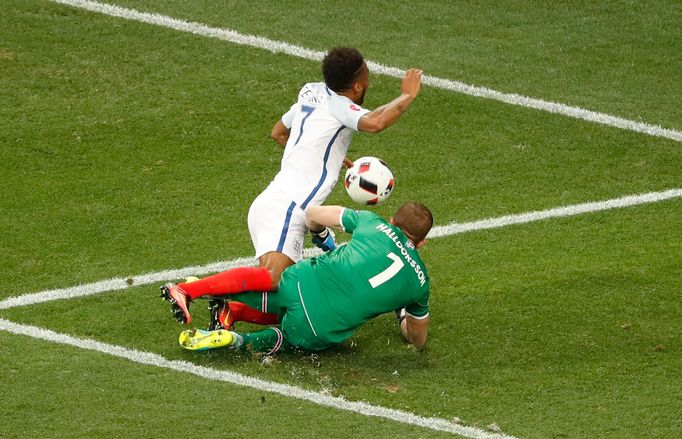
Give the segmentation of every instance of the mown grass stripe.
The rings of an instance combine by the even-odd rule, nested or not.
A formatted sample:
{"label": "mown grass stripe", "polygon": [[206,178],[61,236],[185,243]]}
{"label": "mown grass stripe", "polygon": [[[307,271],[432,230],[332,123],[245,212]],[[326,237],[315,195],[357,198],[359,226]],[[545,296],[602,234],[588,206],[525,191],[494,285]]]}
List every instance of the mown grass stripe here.
{"label": "mown grass stripe", "polygon": [[411,413],[357,401],[349,401],[345,399],[307,390],[289,385],[267,381],[226,370],[212,369],[181,360],[170,360],[157,354],[104,343],[95,340],[79,338],[34,326],[15,323],[4,319],[0,319],[0,329],[13,334],[27,336],[51,342],[63,344],[128,360],[137,363],[194,375],[207,379],[234,384],[311,402],[318,405],[356,413],[364,416],[377,417],[438,431],[447,432],[474,439],[515,439],[511,436],[489,432],[473,427],[456,424],[444,419],[421,416]]}
{"label": "mown grass stripe", "polygon": [[[114,278],[97,282],[59,289],[55,289],[8,298],[0,302],[0,310],[62,299],[69,299],[113,291],[123,290],[130,287],[164,282],[192,275],[203,275],[223,271],[231,268],[255,264],[255,258],[244,257],[229,261],[215,262],[204,265],[193,266],[125,277]],[[536,211],[487,219],[466,223],[453,223],[443,226],[434,227],[428,235],[429,239],[476,231],[555,218],[559,218],[600,211],[663,201],[682,196],[682,189],[675,188],[665,191],[626,196],[610,200],[591,202],[559,207],[541,211]],[[304,256],[309,257],[320,253],[318,249],[313,248],[304,250]]]}
{"label": "mown grass stripe", "polygon": [[[57,3],[107,15],[164,27],[180,31],[222,40],[237,44],[263,49],[276,53],[282,53],[301,58],[318,61],[323,58],[324,52],[309,49],[284,42],[271,40],[261,36],[242,34],[232,30],[212,27],[199,23],[181,20],[159,14],[143,12],[114,5],[85,0],[50,0]],[[586,109],[511,93],[505,93],[484,87],[476,86],[453,80],[425,75],[422,82],[430,86],[478,97],[494,100],[514,105],[545,111],[631,131],[682,142],[682,131],[662,127],[658,125],[649,124]],[[367,65],[373,72],[402,79],[405,71],[399,68],[387,66],[368,60]]]}

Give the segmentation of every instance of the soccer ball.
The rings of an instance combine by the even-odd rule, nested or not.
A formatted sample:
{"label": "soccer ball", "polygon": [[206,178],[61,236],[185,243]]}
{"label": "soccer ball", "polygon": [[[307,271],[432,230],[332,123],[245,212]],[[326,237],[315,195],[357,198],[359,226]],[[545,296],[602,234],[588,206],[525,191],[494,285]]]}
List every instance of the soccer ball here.
{"label": "soccer ball", "polygon": [[347,170],[345,177],[345,187],[350,198],[359,203],[369,205],[375,205],[380,203],[387,199],[393,191],[394,185],[394,178],[392,172],[384,161],[375,157],[362,157],[354,161],[354,165]]}

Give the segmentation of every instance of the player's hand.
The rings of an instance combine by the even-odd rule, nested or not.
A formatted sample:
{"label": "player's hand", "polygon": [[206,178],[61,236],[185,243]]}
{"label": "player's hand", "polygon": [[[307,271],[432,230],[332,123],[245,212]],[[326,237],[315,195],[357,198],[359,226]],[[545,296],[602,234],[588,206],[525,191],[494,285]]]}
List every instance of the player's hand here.
{"label": "player's hand", "polygon": [[352,168],[354,164],[355,163],[348,158],[349,157],[344,157],[343,164],[344,167],[348,169]]}
{"label": "player's hand", "polygon": [[325,252],[334,251],[337,247],[335,240],[335,234],[330,228],[326,227],[320,232],[311,232],[312,236],[312,242],[319,248]]}
{"label": "player's hand", "polygon": [[422,70],[413,68],[406,71],[402,81],[401,92],[410,96],[413,98],[417,96],[420,90],[422,74]]}

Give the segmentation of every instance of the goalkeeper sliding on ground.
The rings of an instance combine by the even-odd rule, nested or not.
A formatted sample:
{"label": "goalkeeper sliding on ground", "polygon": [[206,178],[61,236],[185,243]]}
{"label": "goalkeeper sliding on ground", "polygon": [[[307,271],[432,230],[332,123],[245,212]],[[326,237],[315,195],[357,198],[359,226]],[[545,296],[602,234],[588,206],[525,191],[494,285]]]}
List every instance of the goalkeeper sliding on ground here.
{"label": "goalkeeper sliding on ground", "polygon": [[[248,349],[269,354],[292,349],[320,351],[347,340],[361,324],[381,314],[396,311],[404,338],[421,350],[425,345],[429,320],[429,278],[425,267],[417,252],[426,242],[425,238],[433,223],[432,214],[423,204],[405,203],[388,222],[370,211],[357,211],[337,206],[310,206],[306,212],[306,223],[309,228],[318,230],[323,227],[338,228],[353,234],[348,244],[320,256],[302,260],[284,271],[276,292],[235,292],[230,279],[222,277],[223,272],[183,286],[194,290],[191,295],[176,285],[168,283],[162,287],[163,296],[169,300],[175,313],[186,313],[189,321],[189,304],[192,297],[211,296],[211,323],[208,330],[191,329],[182,332],[178,341],[185,349],[204,350],[225,347]],[[237,320],[273,326],[257,332],[243,333],[234,331],[232,327]]]}

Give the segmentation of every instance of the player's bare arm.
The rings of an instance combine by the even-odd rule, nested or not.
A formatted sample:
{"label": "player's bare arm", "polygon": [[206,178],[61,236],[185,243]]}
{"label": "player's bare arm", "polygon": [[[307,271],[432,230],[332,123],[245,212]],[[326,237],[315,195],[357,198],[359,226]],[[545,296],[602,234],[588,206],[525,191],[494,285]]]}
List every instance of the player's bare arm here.
{"label": "player's bare arm", "polygon": [[289,138],[290,133],[290,129],[285,126],[282,120],[278,120],[272,129],[271,134],[271,138],[277,143],[283,147],[285,146]]}
{"label": "player's bare arm", "polygon": [[341,228],[340,219],[341,214],[344,208],[341,206],[309,206],[306,210],[306,226],[312,231],[318,231],[322,230],[326,227]]}
{"label": "player's bare arm", "polygon": [[358,123],[358,129],[361,131],[375,133],[383,130],[394,123],[408,108],[420,91],[422,71],[418,69],[409,69],[405,74],[402,81],[401,90],[401,95],[392,101],[368,113],[361,117]]}
{"label": "player's bare arm", "polygon": [[401,322],[401,331],[404,338],[407,342],[413,345],[420,350],[424,348],[426,343],[428,328],[430,317],[427,317],[420,319],[415,318],[408,314],[407,314]]}

